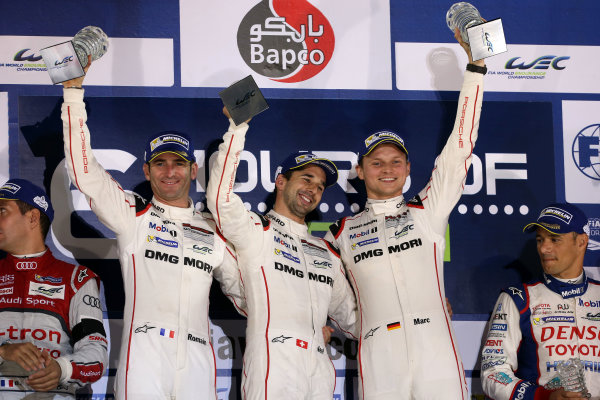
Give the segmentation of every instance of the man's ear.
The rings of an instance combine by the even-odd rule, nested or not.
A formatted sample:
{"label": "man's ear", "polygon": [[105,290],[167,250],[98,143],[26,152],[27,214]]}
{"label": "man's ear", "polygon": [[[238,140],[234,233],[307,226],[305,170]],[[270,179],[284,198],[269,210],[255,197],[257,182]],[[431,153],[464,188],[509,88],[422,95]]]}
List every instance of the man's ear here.
{"label": "man's ear", "polygon": [[283,174],[279,174],[276,179],[275,182],[275,187],[276,187],[278,191],[282,191],[284,189],[287,182],[287,180]]}
{"label": "man's ear", "polygon": [[33,208],[33,209],[29,211],[29,217],[27,220],[28,223],[32,229],[32,230],[37,228],[40,224],[41,213],[39,209],[35,208]]}
{"label": "man's ear", "polygon": [[360,180],[364,180],[364,172],[360,164],[357,164],[355,167],[357,174]]}
{"label": "man's ear", "polygon": [[148,182],[150,179],[150,167],[148,163],[144,163],[143,166],[143,170],[145,178]]}
{"label": "man's ear", "polygon": [[195,181],[197,177],[198,171],[198,164],[195,162],[191,164],[190,168],[190,176],[192,181]]}

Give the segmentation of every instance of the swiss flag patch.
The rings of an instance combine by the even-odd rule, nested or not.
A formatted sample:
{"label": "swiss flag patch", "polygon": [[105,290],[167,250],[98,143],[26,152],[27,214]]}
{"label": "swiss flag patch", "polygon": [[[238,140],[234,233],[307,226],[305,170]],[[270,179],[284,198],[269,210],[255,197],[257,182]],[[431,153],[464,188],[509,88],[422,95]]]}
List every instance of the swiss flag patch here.
{"label": "swiss flag patch", "polygon": [[307,349],[308,344],[309,343],[300,339],[297,339],[296,341],[296,345],[301,348],[306,349]]}

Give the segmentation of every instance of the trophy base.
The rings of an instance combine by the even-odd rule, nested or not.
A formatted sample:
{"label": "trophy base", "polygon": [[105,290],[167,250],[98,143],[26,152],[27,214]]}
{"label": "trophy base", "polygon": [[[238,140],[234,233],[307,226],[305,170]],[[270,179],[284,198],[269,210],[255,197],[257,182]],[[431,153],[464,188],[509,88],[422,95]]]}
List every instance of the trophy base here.
{"label": "trophy base", "polygon": [[467,32],[473,61],[475,61],[496,55],[507,51],[507,48],[502,25],[502,21],[498,18],[490,21],[467,28]]}

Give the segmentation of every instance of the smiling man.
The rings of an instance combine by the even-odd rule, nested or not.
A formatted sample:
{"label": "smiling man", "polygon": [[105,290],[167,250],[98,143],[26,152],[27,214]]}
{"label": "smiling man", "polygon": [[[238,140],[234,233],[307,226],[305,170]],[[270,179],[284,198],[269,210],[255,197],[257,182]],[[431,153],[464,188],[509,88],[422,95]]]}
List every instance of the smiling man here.
{"label": "smiling man", "polygon": [[207,202],[223,234],[234,244],[239,256],[240,270],[248,305],[248,321],[242,383],[242,392],[245,399],[331,400],[334,393],[336,374],[325,347],[327,340],[321,332],[329,317],[350,337],[355,337],[356,305],[352,291],[347,281],[336,249],[327,241],[309,235],[305,220],[306,215],[316,208],[326,187],[334,185],[339,174],[333,162],[310,153],[295,153],[286,158],[275,174],[275,186],[276,190],[274,207],[265,216],[247,211],[240,197],[233,193],[236,171],[248,127],[246,123],[236,126],[230,118],[230,125],[211,171],[207,194]]}
{"label": "smiling man", "polygon": [[341,249],[341,255],[358,301],[361,331],[359,347],[359,394],[362,399],[389,400],[401,398],[412,399],[468,399],[468,392],[461,359],[445,301],[443,261],[446,230],[449,216],[462,193],[478,131],[483,92],[483,77],[487,70],[482,59],[473,63],[468,45],[456,34],[457,39],[469,57],[460,94],[454,127],[441,154],[437,157],[431,178],[423,190],[407,202],[403,195],[403,189],[411,167],[405,141],[392,131],[380,131],[369,136],[360,145],[356,169],[360,179],[364,180],[368,199],[363,212],[333,223],[326,237]]}
{"label": "smiling man", "polygon": [[125,292],[124,322],[115,390],[116,398],[154,400],[169,398],[186,399],[216,399],[216,370],[208,320],[209,292],[214,277],[219,281],[224,292],[239,307],[244,307],[237,266],[232,251],[218,231],[210,214],[196,211],[189,194],[191,183],[196,179],[198,170],[190,137],[180,132],[162,132],[149,137],[143,159],[143,172],[152,189],[153,197],[150,202],[133,193],[125,192],[96,160],[90,146],[90,133],[86,124],[87,116],[83,100],[82,77],[65,83],[62,112],[65,152],[71,182],[86,195],[91,208],[102,222],[116,234]]}
{"label": "smiling man", "polygon": [[485,393],[492,398],[500,400],[513,399],[555,399],[585,398],[585,393],[564,390],[565,383],[557,379],[558,363],[574,358],[579,359],[584,369],[585,383],[592,399],[600,399],[600,298],[600,283],[587,277],[583,268],[584,258],[589,238],[588,219],[582,211],[572,204],[556,203],[548,206],[542,210],[537,220],[525,226],[524,232],[536,232],[537,249],[543,271],[543,279],[505,289],[498,299],[491,317],[481,359],[482,385]]}

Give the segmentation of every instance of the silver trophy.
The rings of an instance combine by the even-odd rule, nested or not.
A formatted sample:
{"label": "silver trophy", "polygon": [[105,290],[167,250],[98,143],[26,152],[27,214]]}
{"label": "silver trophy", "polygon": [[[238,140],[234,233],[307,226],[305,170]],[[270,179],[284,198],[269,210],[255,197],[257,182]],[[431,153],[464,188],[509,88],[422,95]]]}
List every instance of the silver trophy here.
{"label": "silver trophy", "polygon": [[549,390],[557,390],[561,388],[569,392],[581,392],[582,396],[589,399],[591,396],[588,391],[586,385],[584,372],[585,370],[582,361],[577,358],[571,358],[568,360],[563,360],[557,363],[556,369],[558,373],[549,381],[543,386]]}
{"label": "silver trophy", "polygon": [[92,55],[92,62],[103,56],[108,51],[108,38],[101,28],[93,26],[87,26],[79,31],[72,40],[74,48],[80,63],[84,69],[88,63],[88,55]]}
{"label": "silver trophy", "polygon": [[480,24],[484,22],[479,12],[472,4],[465,2],[460,2],[452,5],[446,14],[446,21],[448,26],[453,33],[457,27],[464,42],[469,44],[469,39],[467,33],[467,28]]}

